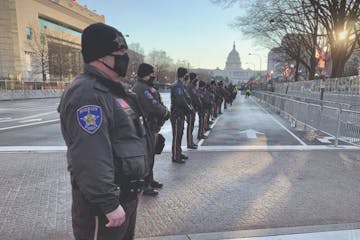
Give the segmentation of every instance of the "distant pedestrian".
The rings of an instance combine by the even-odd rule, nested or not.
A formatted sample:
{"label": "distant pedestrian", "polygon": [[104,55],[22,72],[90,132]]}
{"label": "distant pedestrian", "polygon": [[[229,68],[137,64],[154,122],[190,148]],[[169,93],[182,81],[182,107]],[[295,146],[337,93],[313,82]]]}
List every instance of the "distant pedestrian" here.
{"label": "distant pedestrian", "polygon": [[247,88],[245,94],[245,98],[249,98],[251,94],[251,92],[250,88]]}

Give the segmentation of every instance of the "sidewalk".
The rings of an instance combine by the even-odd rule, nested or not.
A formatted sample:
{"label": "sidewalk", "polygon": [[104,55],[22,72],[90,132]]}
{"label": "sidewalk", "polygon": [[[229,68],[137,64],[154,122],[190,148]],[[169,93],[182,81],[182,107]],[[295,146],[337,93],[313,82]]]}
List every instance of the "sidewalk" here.
{"label": "sidewalk", "polygon": [[[265,229],[304,227],[334,224],[343,224],[350,227],[346,229],[359,228],[360,210],[359,206],[360,198],[360,156],[358,151],[349,150],[329,151],[324,150],[310,151],[246,151],[236,152],[188,151],[189,159],[185,165],[171,164],[169,152],[157,158],[154,171],[156,179],[165,184],[157,198],[142,197],[139,208],[136,234],[136,238],[144,238],[164,236],[177,236],[172,239],[191,236],[209,240],[212,233]],[[32,152],[30,153],[0,153],[0,240],[13,239],[48,239],[63,240],[72,239],[70,211],[71,201],[69,178],[66,168],[65,152],[40,153]],[[226,239],[236,238],[229,233],[221,236],[233,236]],[[195,235],[205,233],[210,235]],[[171,239],[162,237],[157,239]],[[327,231],[335,229],[330,227]]]}

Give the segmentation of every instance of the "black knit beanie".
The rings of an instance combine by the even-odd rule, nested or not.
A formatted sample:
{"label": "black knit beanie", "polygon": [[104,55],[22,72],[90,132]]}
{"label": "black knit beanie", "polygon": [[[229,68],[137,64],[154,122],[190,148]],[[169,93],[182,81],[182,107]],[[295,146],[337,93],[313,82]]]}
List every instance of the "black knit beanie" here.
{"label": "black knit beanie", "polygon": [[152,65],[145,63],[141,63],[139,66],[137,71],[137,75],[141,78],[147,76],[152,73],[154,73],[154,69]]}
{"label": "black knit beanie", "polygon": [[206,84],[204,81],[200,80],[199,83],[199,87],[204,87]]}
{"label": "black knit beanie", "polygon": [[110,26],[103,23],[97,23],[89,25],[83,32],[81,42],[82,51],[81,49],[85,64],[105,56],[113,52],[127,47],[126,41],[122,34],[116,29]]}
{"label": "black knit beanie", "polygon": [[188,72],[187,69],[183,68],[184,67],[179,67],[177,71],[177,75],[179,79],[180,78],[184,77],[187,73]]}
{"label": "black knit beanie", "polygon": [[196,74],[196,73],[191,72],[189,75],[191,81],[195,79],[197,75]]}

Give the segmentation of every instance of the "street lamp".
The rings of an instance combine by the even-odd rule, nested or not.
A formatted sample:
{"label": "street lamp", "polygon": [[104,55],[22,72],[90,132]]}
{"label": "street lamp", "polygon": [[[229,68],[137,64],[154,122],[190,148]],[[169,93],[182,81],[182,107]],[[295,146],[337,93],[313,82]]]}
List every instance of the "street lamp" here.
{"label": "street lamp", "polygon": [[251,64],[252,65],[254,70],[255,70],[255,65],[256,64],[247,62],[244,64]]}
{"label": "street lamp", "polygon": [[260,55],[252,53],[247,54],[250,55],[254,55],[258,57],[259,57],[260,67],[259,72],[261,72],[261,64],[262,60]]}

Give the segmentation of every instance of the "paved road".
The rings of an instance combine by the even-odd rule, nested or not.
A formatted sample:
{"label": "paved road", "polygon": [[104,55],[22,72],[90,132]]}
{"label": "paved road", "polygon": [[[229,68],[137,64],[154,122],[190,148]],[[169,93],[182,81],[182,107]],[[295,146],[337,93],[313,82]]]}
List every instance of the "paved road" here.
{"label": "paved road", "polygon": [[[56,110],[60,99],[50,99],[15,101],[0,101],[0,146],[64,146],[65,144],[62,138],[59,123],[59,116]],[[167,121],[164,126],[161,132],[167,140],[166,145],[171,147],[172,135],[170,121]],[[161,93],[165,104],[170,108],[170,93]],[[197,133],[197,122],[193,133]],[[182,144],[186,146],[186,135]]]}
{"label": "paved road", "polygon": [[[324,144],[316,139],[327,135],[312,132],[305,132],[300,129],[292,129],[288,123],[275,114],[268,112],[263,108],[253,99],[245,99],[240,95],[232,107],[224,111],[224,113],[217,122],[208,140],[203,143],[204,146],[256,146],[313,145]],[[10,101],[0,101],[0,146],[64,146],[64,142],[61,135],[58,113],[56,111],[59,99],[40,99],[42,100]],[[160,132],[166,137],[166,149],[171,149],[172,134],[170,121],[168,120]],[[162,93],[165,104],[169,107],[170,103],[170,98],[169,93]],[[196,140],[198,122],[196,119],[194,134]],[[186,147],[186,130],[184,134],[182,145]],[[326,144],[332,144],[332,142]]]}
{"label": "paved road", "polygon": [[[155,177],[166,185],[157,198],[145,197],[141,198],[138,214],[138,223],[136,233],[137,238],[156,236],[179,235],[275,228],[335,224],[355,224],[359,222],[360,180],[360,151],[349,151],[330,150],[326,151],[256,151],[234,152],[189,152],[190,159],[185,165],[171,164],[169,152],[157,158],[155,169]],[[7,240],[72,240],[70,215],[71,199],[69,177],[66,168],[65,152],[58,153],[0,153],[0,240]],[[208,238],[198,237],[203,240]]]}

